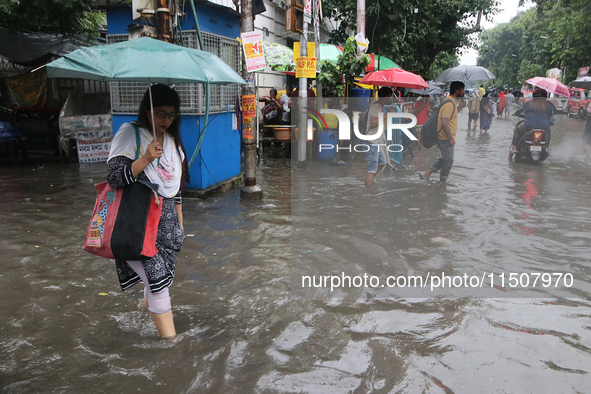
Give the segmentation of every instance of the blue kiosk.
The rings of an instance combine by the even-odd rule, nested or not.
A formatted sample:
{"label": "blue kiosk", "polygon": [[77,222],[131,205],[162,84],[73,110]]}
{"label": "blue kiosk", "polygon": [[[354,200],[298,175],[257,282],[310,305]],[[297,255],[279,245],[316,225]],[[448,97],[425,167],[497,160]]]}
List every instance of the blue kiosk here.
{"label": "blue kiosk", "polygon": [[[241,138],[236,115],[236,103],[241,91],[240,84],[231,84],[226,86],[211,85],[209,118],[202,145],[189,171],[191,180],[187,187],[189,191],[199,191],[241,175]],[[239,73],[241,51],[240,44],[236,39],[240,34],[240,14],[233,9],[205,1],[196,0],[195,5],[204,48],[199,48],[195,21],[191,12],[179,19],[183,45],[188,47],[205,50],[218,56]],[[184,84],[175,86],[181,98],[181,136],[190,160],[196,149],[199,138],[204,128],[206,99],[205,86],[201,84]],[[123,123],[137,119],[137,110],[148,84],[137,82],[112,82],[110,91],[113,120],[113,130],[115,134]],[[115,43],[139,37],[141,32],[145,32],[150,27],[133,20],[131,3],[109,7],[106,12],[108,27],[107,43]]]}

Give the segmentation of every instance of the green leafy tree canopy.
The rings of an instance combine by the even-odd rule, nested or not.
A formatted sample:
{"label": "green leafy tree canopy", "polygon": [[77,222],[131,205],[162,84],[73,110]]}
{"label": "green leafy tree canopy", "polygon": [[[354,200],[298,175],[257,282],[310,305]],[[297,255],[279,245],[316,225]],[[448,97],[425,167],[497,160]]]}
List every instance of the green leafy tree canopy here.
{"label": "green leafy tree canopy", "polygon": [[479,50],[478,64],[491,70],[497,77],[495,85],[511,87],[519,87],[528,79],[535,76],[545,76],[547,68],[560,68],[564,71],[563,82],[575,80],[579,68],[591,65],[591,30],[588,25],[591,18],[591,7],[587,0],[535,0],[537,6],[519,14],[508,23],[502,24],[484,32]]}
{"label": "green leafy tree canopy", "polygon": [[89,38],[98,36],[98,30],[104,20],[103,14],[91,9],[94,0],[0,0],[0,26],[10,31],[27,33],[36,32],[43,32],[58,33],[66,35],[80,35]]}
{"label": "green leafy tree canopy", "polygon": [[358,77],[365,72],[365,68],[370,64],[371,60],[368,55],[356,56],[356,51],[357,45],[354,37],[349,37],[346,42],[343,48],[343,53],[339,55],[336,64],[328,60],[324,60],[320,62],[321,71],[317,77],[318,81],[325,86],[330,86],[335,87],[338,95],[343,96],[345,92],[344,90],[345,84],[342,83],[343,75],[346,83],[349,84],[353,81],[354,77]]}
{"label": "green leafy tree canopy", "polygon": [[[406,70],[417,73],[430,80],[437,75],[431,68],[437,58],[438,67],[449,65],[448,61],[453,62],[461,47],[474,47],[479,26],[477,22],[479,13],[484,18],[491,18],[497,12],[498,0],[377,0],[366,3],[366,36],[370,41],[370,52],[387,56]],[[322,5],[326,15],[340,22],[338,29],[331,34],[331,42],[336,43],[344,42],[348,29],[356,30],[356,0],[325,0]]]}

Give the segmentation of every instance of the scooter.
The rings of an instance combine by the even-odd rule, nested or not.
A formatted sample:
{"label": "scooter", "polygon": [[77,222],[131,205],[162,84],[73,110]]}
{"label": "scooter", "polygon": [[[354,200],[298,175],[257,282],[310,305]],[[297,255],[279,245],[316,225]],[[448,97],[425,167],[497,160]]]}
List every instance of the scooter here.
{"label": "scooter", "polygon": [[525,134],[519,141],[516,148],[515,158],[516,162],[523,162],[533,164],[537,164],[543,162],[548,157],[549,151],[548,149],[550,140],[550,134],[545,129],[532,129],[525,133]]}

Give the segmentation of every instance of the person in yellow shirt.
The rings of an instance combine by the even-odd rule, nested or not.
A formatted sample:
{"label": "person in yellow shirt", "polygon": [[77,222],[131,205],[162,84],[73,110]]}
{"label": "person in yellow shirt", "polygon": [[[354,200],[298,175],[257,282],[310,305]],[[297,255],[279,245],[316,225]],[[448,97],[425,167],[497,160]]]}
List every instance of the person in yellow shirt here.
{"label": "person in yellow shirt", "polygon": [[482,98],[483,96],[484,98],[485,93],[485,89],[483,85],[480,85],[479,90]]}
{"label": "person in yellow shirt", "polygon": [[464,83],[460,81],[453,81],[450,86],[450,94],[443,102],[439,111],[438,122],[438,128],[439,131],[437,143],[441,153],[441,157],[426,171],[418,174],[421,179],[428,179],[431,174],[440,170],[440,182],[446,182],[454,161],[454,154],[455,138],[457,130],[457,97],[464,97]]}

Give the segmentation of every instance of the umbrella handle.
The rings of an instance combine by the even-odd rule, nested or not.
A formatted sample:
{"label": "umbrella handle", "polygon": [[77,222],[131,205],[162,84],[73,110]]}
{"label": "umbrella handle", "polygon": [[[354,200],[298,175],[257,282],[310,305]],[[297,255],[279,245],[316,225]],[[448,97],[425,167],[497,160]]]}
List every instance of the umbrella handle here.
{"label": "umbrella handle", "polygon": [[151,115],[151,119],[153,136],[153,140],[156,141],[156,137],[154,121],[153,103],[151,91],[151,87],[150,85],[148,90],[149,92],[150,103]]}

